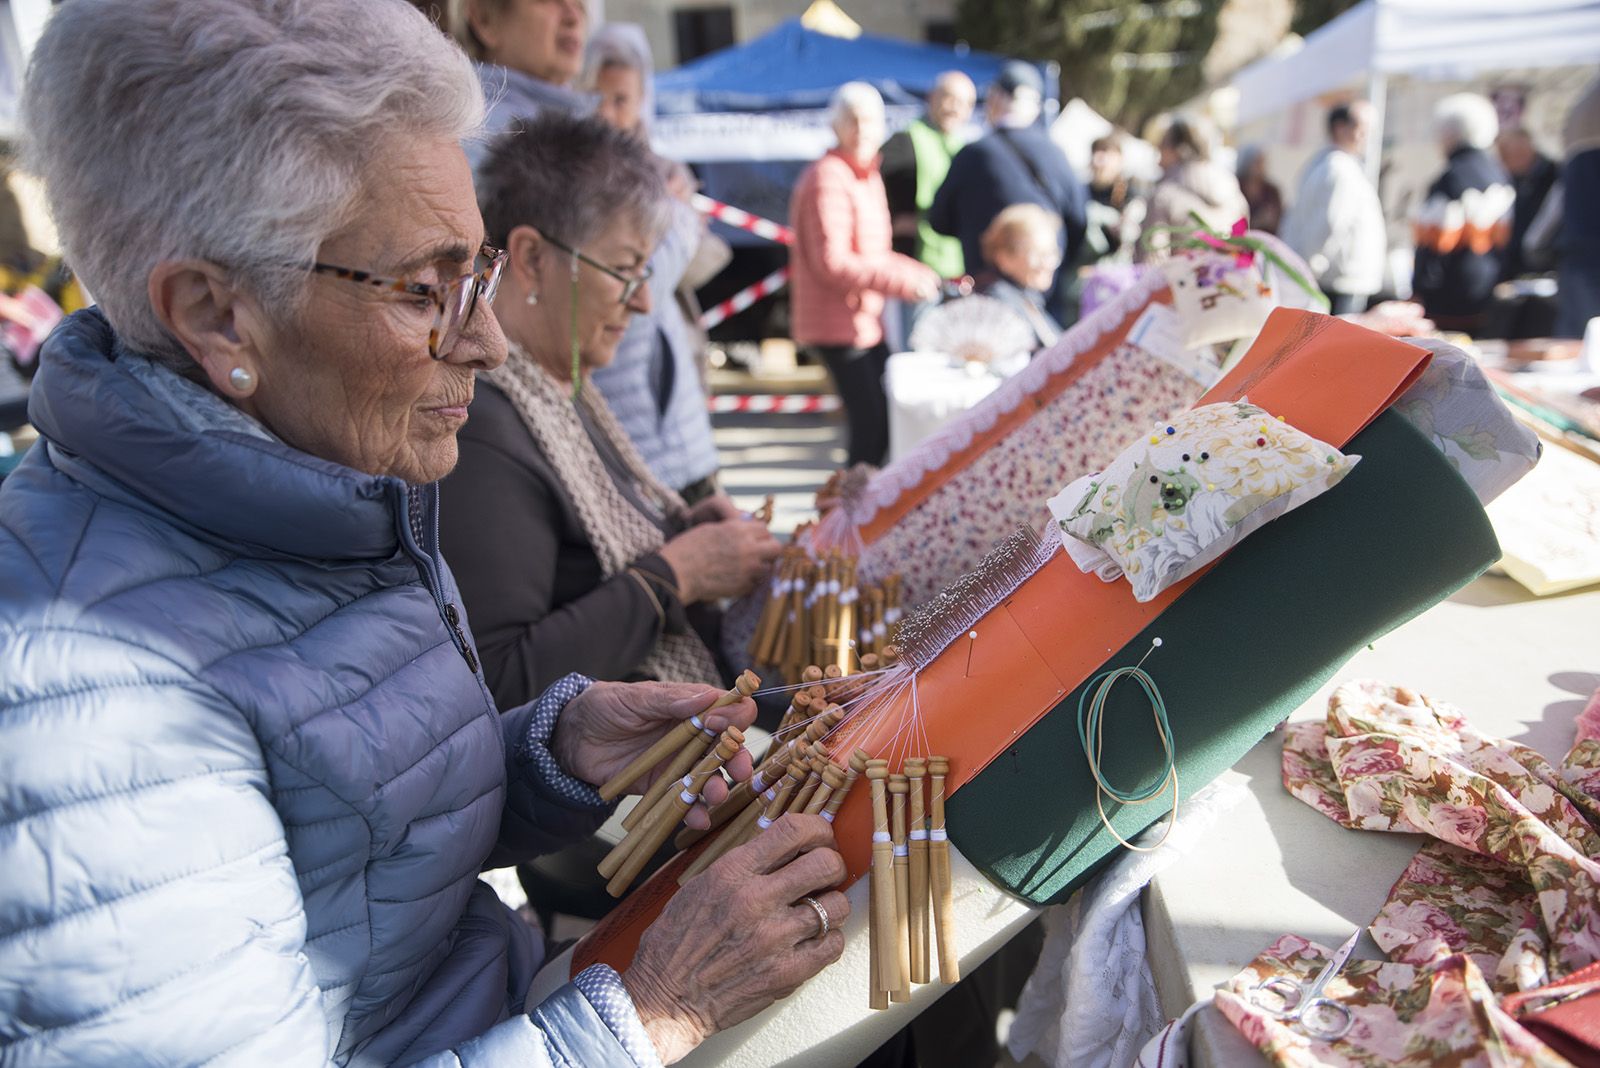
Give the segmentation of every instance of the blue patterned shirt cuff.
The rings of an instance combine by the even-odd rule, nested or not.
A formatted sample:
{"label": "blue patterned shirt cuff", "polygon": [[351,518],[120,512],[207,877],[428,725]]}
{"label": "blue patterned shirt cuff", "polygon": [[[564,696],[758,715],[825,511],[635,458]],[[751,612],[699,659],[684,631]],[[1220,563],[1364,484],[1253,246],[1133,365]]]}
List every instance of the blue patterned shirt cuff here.
{"label": "blue patterned shirt cuff", "polygon": [[575,988],[587,999],[602,1022],[612,1033],[623,1050],[642,1068],[660,1068],[662,1062],[640,1019],[632,1000],[616,971],[607,965],[595,964],[579,973],[572,981]]}
{"label": "blue patterned shirt cuff", "polygon": [[580,674],[572,673],[555,682],[538,697],[519,755],[522,763],[532,763],[542,784],[552,795],[573,806],[600,809],[610,807],[593,786],[570,775],[560,767],[549,745],[559,718],[568,703],[587,690],[595,681]]}

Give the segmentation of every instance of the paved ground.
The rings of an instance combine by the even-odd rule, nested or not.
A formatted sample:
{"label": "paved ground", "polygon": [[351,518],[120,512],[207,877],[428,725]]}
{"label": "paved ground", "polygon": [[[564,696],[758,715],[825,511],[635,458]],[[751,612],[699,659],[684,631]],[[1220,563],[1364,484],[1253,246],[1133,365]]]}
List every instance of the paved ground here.
{"label": "paved ground", "polygon": [[[723,486],[742,508],[757,509],[768,493],[776,497],[774,531],[789,534],[798,523],[815,517],[814,494],[828,476],[846,461],[842,419],[839,413],[781,414],[751,412],[713,415],[715,439],[721,459]],[[823,394],[828,389],[825,376],[818,369],[802,368],[786,374],[757,377],[736,371],[717,371],[712,376],[712,389],[718,396]]]}

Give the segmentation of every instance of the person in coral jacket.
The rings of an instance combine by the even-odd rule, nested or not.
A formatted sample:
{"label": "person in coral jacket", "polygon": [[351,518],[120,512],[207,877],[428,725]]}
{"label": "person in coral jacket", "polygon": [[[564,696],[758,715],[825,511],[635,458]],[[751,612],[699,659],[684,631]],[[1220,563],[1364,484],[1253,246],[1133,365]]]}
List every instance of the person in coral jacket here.
{"label": "person in coral jacket", "polygon": [[875,89],[864,83],[850,83],[837,90],[832,104],[833,126],[839,144],[803,173],[791,197],[791,225],[796,235],[792,253],[792,332],[795,341],[829,369],[845,408],[849,438],[849,463],[882,464],[888,449],[887,399],[881,382],[889,353],[881,319],[887,297],[913,302],[931,301],[939,295],[940,279],[934,270],[893,250],[891,221],[877,153],[885,132],[884,103]]}

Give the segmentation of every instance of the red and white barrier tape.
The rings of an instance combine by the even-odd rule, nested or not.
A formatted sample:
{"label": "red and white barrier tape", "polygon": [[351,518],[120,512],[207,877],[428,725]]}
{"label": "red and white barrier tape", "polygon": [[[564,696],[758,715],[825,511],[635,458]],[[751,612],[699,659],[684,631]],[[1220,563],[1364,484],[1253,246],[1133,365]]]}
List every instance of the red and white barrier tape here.
{"label": "red and white barrier tape", "polygon": [[790,268],[786,266],[703,313],[699,321],[700,328],[709,330],[736,314],[745,310],[761,299],[775,292],[786,284],[790,276]]}
{"label": "red and white barrier tape", "polygon": [[840,398],[830,394],[754,394],[750,395],[717,395],[709,398],[709,410],[715,414],[809,414],[834,412],[840,410]]}
{"label": "red and white barrier tape", "polygon": [[786,245],[792,245],[795,239],[793,232],[786,226],[754,215],[701,194],[695,194],[692,203],[695,209],[710,217],[763,238]]}

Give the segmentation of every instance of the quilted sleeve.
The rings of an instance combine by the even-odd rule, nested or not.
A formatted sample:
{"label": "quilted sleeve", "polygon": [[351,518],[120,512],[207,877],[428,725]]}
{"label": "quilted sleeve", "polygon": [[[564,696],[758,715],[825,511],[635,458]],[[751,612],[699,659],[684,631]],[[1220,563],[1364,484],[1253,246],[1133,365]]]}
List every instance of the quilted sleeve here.
{"label": "quilted sleeve", "polygon": [[0,872],[0,1060],[9,1065],[255,1063],[285,1067],[328,1063],[330,1036],[304,947],[303,905],[255,736],[232,706],[168,659],[125,642],[85,631],[0,631]]}
{"label": "quilted sleeve", "polygon": [[616,806],[601,799],[594,786],[568,775],[559,765],[548,747],[558,719],[568,702],[587,689],[593,680],[578,674],[568,674],[545,690],[535,702],[502,714],[508,760],[507,798],[499,840],[485,867],[492,868],[520,862],[554,851],[596,832]]}

